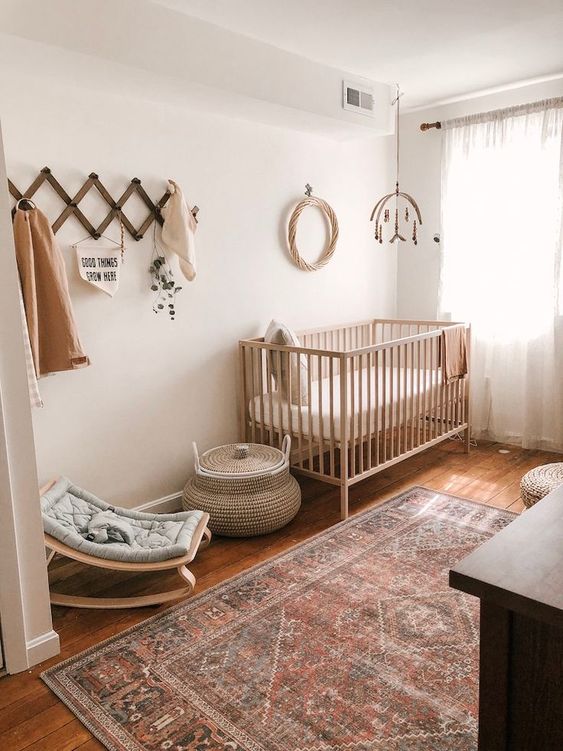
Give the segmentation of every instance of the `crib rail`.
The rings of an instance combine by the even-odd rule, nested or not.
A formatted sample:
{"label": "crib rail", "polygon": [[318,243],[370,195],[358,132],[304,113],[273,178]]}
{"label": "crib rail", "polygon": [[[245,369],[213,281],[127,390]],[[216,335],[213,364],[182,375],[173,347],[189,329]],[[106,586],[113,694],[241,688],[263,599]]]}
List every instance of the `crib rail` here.
{"label": "crib rail", "polygon": [[301,473],[341,486],[342,517],[347,517],[349,486],[431,445],[463,431],[469,435],[469,378],[447,384],[443,382],[440,360],[440,345],[443,328],[453,325],[465,325],[469,337],[469,325],[442,321],[376,319],[298,332],[302,346],[273,345],[261,338],[239,341],[240,369],[240,423],[242,440],[281,446],[284,434],[292,435],[292,467]]}

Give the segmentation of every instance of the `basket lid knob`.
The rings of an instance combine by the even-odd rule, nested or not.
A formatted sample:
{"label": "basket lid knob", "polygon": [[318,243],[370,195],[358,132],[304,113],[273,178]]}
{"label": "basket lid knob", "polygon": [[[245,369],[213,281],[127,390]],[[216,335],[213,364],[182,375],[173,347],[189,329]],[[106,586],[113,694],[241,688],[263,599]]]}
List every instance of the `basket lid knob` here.
{"label": "basket lid knob", "polygon": [[248,444],[237,444],[235,448],[234,454],[236,459],[244,459],[248,457],[250,448]]}

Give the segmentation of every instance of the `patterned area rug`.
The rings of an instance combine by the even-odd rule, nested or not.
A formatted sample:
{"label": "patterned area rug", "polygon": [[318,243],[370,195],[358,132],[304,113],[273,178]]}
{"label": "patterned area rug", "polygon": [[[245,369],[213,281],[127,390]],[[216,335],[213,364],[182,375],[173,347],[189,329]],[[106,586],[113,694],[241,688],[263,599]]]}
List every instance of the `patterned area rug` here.
{"label": "patterned area rug", "polygon": [[478,644],[478,601],[448,588],[448,568],[511,521],[512,514],[417,487],[377,508],[338,525],[282,555],[181,604],[43,673],[44,681],[110,751],[458,751],[474,751],[476,743]]}

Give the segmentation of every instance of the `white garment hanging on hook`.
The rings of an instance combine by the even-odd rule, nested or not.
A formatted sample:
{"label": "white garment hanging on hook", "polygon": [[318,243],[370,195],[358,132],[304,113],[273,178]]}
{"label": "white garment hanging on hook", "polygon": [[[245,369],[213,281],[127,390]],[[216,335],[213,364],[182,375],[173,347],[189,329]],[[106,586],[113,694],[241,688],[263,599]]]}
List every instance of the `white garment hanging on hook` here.
{"label": "white garment hanging on hook", "polygon": [[184,198],[182,190],[174,180],[168,180],[168,189],[171,194],[167,203],[161,210],[164,221],[161,236],[161,240],[165,250],[178,256],[180,269],[188,281],[194,281],[196,274],[195,234],[197,223]]}
{"label": "white garment hanging on hook", "polygon": [[44,406],[39,390],[37,377],[33,357],[29,335],[25,310],[20,281],[18,277],[18,286],[23,336],[28,388],[31,406],[39,408]]}

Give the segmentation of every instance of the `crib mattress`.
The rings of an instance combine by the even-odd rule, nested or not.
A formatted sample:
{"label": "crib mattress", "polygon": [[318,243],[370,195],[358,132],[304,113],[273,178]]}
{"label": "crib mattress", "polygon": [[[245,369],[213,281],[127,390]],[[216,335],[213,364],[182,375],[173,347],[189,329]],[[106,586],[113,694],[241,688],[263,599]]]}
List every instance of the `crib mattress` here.
{"label": "crib mattress", "polygon": [[[355,373],[353,388],[354,408],[352,415],[352,385],[347,377],[347,394],[349,429],[349,436],[356,438],[375,432],[377,424],[382,425],[383,408],[387,411],[386,424],[389,425],[389,407],[399,405],[403,411],[406,394],[407,414],[411,417],[411,401],[416,416],[420,405],[420,414],[426,413],[423,396],[440,385],[442,381],[441,370],[428,370],[420,373],[420,386],[417,371],[415,371],[412,385],[410,369],[405,370],[401,368],[387,369],[384,393],[383,370],[379,368],[378,379],[378,397],[376,402],[376,369],[371,367],[371,408],[368,410],[368,369]],[[270,394],[255,397],[249,404],[250,416],[254,416],[255,422],[267,428],[281,429],[285,433],[291,430],[295,434],[299,429],[299,410],[301,409],[301,435],[309,437],[310,432],[315,440],[321,440],[321,434],[325,441],[330,441],[330,396],[332,379],[334,439],[337,443],[341,438],[340,393],[340,375],[333,378],[324,378],[321,382],[321,395],[319,399],[319,386],[316,380],[311,386],[310,406],[290,405],[289,410],[287,399],[281,396],[281,421],[280,416],[280,393],[273,392],[270,400]],[[360,391],[362,396],[360,409]],[[320,415],[322,406],[322,420]]]}

